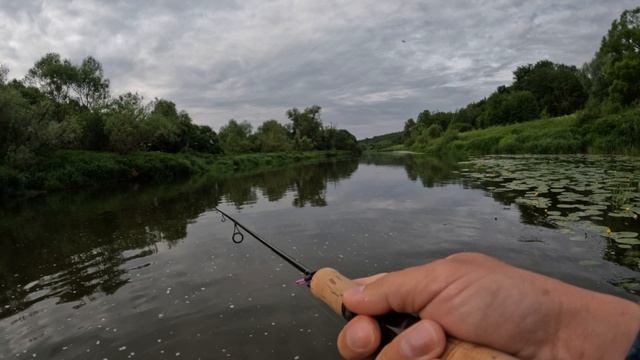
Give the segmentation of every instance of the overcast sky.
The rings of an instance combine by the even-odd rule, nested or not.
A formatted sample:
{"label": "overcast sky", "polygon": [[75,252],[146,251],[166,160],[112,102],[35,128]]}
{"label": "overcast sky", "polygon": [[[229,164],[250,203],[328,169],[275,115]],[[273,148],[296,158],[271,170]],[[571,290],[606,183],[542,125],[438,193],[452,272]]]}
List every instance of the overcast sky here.
{"label": "overcast sky", "polygon": [[638,6],[637,0],[508,1],[504,0],[448,1],[271,0],[91,1],[58,1],[0,0],[0,61],[11,69],[10,77],[21,78],[37,59],[48,52],[57,52],[75,62],[91,54],[102,63],[114,94],[135,90],[149,99],[160,97],[173,100],[179,108],[188,111],[196,123],[210,125],[216,130],[229,119],[247,120],[256,125],[269,118],[285,121],[285,109],[317,104],[323,107],[322,121],[350,130],[359,138],[400,130],[404,121],[424,110],[453,110],[488,95],[499,85],[509,83],[516,66],[545,59],[579,66],[591,58],[611,23],[623,10]]}

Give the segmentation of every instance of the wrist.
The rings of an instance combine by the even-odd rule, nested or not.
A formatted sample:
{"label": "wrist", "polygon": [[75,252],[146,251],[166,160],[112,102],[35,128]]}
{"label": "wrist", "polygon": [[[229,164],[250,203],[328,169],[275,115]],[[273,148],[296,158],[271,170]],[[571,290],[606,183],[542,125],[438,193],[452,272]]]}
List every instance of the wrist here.
{"label": "wrist", "polygon": [[561,327],[555,340],[555,358],[562,359],[624,359],[631,347],[640,329],[640,305],[623,299],[582,289],[575,288],[562,302]]}

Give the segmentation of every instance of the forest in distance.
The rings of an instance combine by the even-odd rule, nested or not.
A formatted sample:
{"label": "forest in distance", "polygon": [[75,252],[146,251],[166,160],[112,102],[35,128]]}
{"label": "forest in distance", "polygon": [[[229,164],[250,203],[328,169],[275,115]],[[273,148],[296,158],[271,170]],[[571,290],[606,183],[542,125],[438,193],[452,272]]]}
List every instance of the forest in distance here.
{"label": "forest in distance", "polygon": [[509,85],[500,86],[487,97],[454,111],[437,111],[423,110],[415,119],[411,118],[406,121],[402,131],[365,139],[360,142],[364,150],[383,151],[408,149],[418,152],[442,153],[461,152],[476,154],[548,153],[606,153],[640,155],[640,7],[623,12],[618,19],[614,20],[593,58],[581,67],[556,63],[545,59],[532,64],[520,66],[513,72],[513,82]]}

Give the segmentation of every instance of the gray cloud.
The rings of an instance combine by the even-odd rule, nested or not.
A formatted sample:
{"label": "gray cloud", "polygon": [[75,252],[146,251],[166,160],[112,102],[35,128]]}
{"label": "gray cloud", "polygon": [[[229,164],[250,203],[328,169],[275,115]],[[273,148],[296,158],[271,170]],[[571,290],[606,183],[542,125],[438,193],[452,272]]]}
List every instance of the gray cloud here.
{"label": "gray cloud", "polygon": [[174,100],[180,108],[187,110],[197,123],[208,124],[217,129],[230,118],[246,119],[256,125],[269,118],[284,120],[286,108],[322,105],[324,121],[347,129],[362,137],[401,129],[403,121],[426,108],[433,110],[453,110],[488,95],[499,85],[509,83],[516,66],[547,58],[553,61],[579,65],[590,59],[611,22],[622,10],[638,6],[635,1],[566,0],[561,2],[489,0],[453,1],[317,1],[289,0],[205,1],[123,1],[3,0],[0,10],[0,62],[10,66],[12,77],[22,77],[33,63],[46,52],[54,51],[75,61],[91,54],[100,60],[116,94],[130,90],[139,92],[149,99],[157,96]]}

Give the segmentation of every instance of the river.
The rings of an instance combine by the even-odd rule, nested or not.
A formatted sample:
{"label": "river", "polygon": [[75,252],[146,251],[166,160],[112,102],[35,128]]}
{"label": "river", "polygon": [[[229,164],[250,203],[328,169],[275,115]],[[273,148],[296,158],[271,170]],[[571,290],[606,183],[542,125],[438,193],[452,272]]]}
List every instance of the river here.
{"label": "river", "polygon": [[197,359],[319,359],[338,358],[334,339],[344,322],[311,296],[307,288],[294,285],[300,274],[247,235],[241,245],[232,243],[233,225],[213,209],[217,206],[310,268],[333,266],[352,278],[424,263],[460,251],[479,251],[574,284],[638,301],[640,292],[638,222],[640,162],[635,158],[571,157],[489,157],[458,163],[417,156],[398,156],[375,156],[298,166],[223,179],[202,176],[180,184],[107,187],[99,190],[57,194],[3,205],[0,209],[0,359],[29,358],[77,359],[151,359],[174,358]]}

